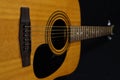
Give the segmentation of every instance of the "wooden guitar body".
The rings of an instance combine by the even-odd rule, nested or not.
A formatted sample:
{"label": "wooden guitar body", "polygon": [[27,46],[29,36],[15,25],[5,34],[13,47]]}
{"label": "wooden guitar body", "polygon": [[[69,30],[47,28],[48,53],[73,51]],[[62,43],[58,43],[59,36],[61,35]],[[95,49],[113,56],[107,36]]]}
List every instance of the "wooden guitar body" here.
{"label": "wooden guitar body", "polygon": [[[59,43],[57,42],[58,44],[54,46],[52,43],[51,38],[51,33],[52,27],[50,26],[67,26],[67,31],[71,25],[75,25],[79,26],[81,21],[80,18],[80,10],[78,0],[13,0],[15,1],[9,0],[1,0],[0,3],[0,51],[0,80],[52,80],[58,77],[70,74],[71,73],[76,69],[80,56],[80,42],[69,42],[69,36],[65,39],[66,41],[62,44],[64,45],[59,47]],[[30,65],[25,67],[22,67],[21,53],[20,50],[19,34],[20,8],[22,7],[28,7],[30,10],[31,30],[31,44]],[[40,74],[44,75],[44,70],[43,73],[38,72],[40,71],[35,68],[39,68],[39,55],[41,59],[41,54],[45,54],[47,53],[43,51],[53,52],[56,56],[64,55],[65,52],[65,56],[63,62],[59,65],[60,66],[48,74],[45,73],[46,75],[41,77]],[[55,66],[52,66],[57,64],[53,64],[49,67],[53,69],[55,69],[53,67]],[[43,59],[43,65],[44,63],[47,58],[45,58],[45,61]],[[57,49],[54,47],[58,45]],[[46,70],[47,72],[47,67]]]}

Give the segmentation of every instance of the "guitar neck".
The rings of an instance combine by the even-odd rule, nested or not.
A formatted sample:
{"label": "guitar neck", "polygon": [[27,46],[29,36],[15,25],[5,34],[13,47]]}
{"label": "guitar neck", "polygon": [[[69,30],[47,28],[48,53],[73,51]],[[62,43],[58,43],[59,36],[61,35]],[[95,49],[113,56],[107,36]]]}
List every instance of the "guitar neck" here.
{"label": "guitar neck", "polygon": [[72,42],[76,41],[83,40],[87,39],[100,37],[110,35],[113,33],[113,26],[82,26],[80,27],[70,27],[70,41]]}

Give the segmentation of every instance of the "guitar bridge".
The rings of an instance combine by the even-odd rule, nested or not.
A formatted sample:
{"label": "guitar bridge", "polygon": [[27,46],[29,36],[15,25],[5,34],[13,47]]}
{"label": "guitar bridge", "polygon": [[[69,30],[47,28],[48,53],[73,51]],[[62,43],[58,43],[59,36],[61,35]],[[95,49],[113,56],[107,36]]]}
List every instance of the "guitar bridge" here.
{"label": "guitar bridge", "polygon": [[22,66],[25,67],[30,65],[30,61],[31,47],[31,29],[30,24],[31,26],[29,12],[29,8],[25,7],[21,7],[20,12],[20,17],[19,32],[19,36],[20,50],[22,61]]}

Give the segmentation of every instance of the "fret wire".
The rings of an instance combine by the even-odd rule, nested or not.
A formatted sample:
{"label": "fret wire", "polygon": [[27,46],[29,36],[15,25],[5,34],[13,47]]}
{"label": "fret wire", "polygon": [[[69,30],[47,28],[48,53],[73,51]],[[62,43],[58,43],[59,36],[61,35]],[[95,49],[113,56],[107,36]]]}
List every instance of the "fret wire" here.
{"label": "fret wire", "polygon": [[84,33],[83,27],[82,26],[83,35],[81,39],[83,39]]}
{"label": "fret wire", "polygon": [[86,39],[86,28],[88,27],[85,27],[84,31],[84,35],[85,37],[84,38]]}
{"label": "fret wire", "polygon": [[96,37],[96,32],[94,26],[93,28],[94,33],[93,37]]}
{"label": "fret wire", "polygon": [[[82,34],[83,34],[83,31],[81,26],[80,35],[81,37],[80,38],[83,38],[83,35]],[[82,36],[81,35],[82,35]]]}
{"label": "fret wire", "polygon": [[87,32],[87,39],[90,38],[90,27],[88,27]]}
{"label": "fret wire", "polygon": [[97,27],[95,27],[96,31],[95,29],[96,33],[96,34],[95,38],[97,35]]}
{"label": "fret wire", "polygon": [[97,36],[99,36],[99,27],[97,27]]}
{"label": "fret wire", "polygon": [[90,28],[90,37],[92,37],[92,28],[88,27]]}
{"label": "fret wire", "polygon": [[90,32],[90,34],[91,32],[90,37],[92,37],[92,28],[91,26]]}
{"label": "fret wire", "polygon": [[99,26],[100,31],[99,29],[99,36],[101,36],[101,30]]}
{"label": "fret wire", "polygon": [[87,33],[86,38],[87,38],[91,37],[89,35],[90,31],[89,33],[89,27],[87,28],[86,26]]}
{"label": "fret wire", "polygon": [[96,38],[98,34],[98,30],[97,27],[95,27],[96,29],[96,36],[95,36]]}
{"label": "fret wire", "polygon": [[99,36],[103,35],[102,34],[102,29],[104,28],[101,28],[100,31]]}
{"label": "fret wire", "polygon": [[99,28],[100,29],[99,32],[99,36],[101,36],[101,31],[102,27],[101,29]]}
{"label": "fret wire", "polygon": [[94,26],[95,35],[94,33],[95,38],[96,36],[96,31]]}
{"label": "fret wire", "polygon": [[87,39],[91,36],[89,36],[90,33],[89,28],[91,27],[88,27],[87,30],[87,37],[86,35]]}
{"label": "fret wire", "polygon": [[92,36],[92,28],[91,26],[90,33],[91,38]]}
{"label": "fret wire", "polygon": [[99,31],[98,36],[101,36],[101,29],[103,29],[99,27],[98,29]]}
{"label": "fret wire", "polygon": [[83,31],[81,26],[80,28],[80,39],[82,39],[83,35]]}
{"label": "fret wire", "polygon": [[89,27],[90,31],[90,36],[89,39],[92,35],[92,30],[91,32],[92,28]]}
{"label": "fret wire", "polygon": [[93,27],[92,25],[92,36],[93,38],[95,31],[94,33]]}
{"label": "fret wire", "polygon": [[92,37],[92,28],[88,27],[90,28],[90,37]]}
{"label": "fret wire", "polygon": [[82,40],[84,36],[83,26],[82,28],[83,33]]}
{"label": "fret wire", "polygon": [[90,38],[92,35],[92,30],[91,32],[92,28],[90,28]]}
{"label": "fret wire", "polygon": [[85,37],[83,39],[85,38],[86,40],[86,26],[84,29],[84,35]]}
{"label": "fret wire", "polygon": [[99,36],[99,29],[98,28],[100,27],[96,27],[97,29],[97,36],[95,37]]}
{"label": "fret wire", "polygon": [[95,37],[99,36],[99,33],[98,28],[100,27],[96,27],[97,29],[97,36]]}
{"label": "fret wire", "polygon": [[88,36],[88,28],[86,26],[85,31],[85,39],[89,38],[88,37],[87,34]]}
{"label": "fret wire", "polygon": [[85,32],[85,30],[84,32],[85,28],[84,26],[83,28],[83,38],[84,40]]}
{"label": "fret wire", "polygon": [[85,30],[84,32],[84,27],[82,27],[83,31],[83,36],[82,40],[84,38]]}
{"label": "fret wire", "polygon": [[93,27],[91,27],[91,37],[93,37],[93,32],[94,34],[93,30]]}

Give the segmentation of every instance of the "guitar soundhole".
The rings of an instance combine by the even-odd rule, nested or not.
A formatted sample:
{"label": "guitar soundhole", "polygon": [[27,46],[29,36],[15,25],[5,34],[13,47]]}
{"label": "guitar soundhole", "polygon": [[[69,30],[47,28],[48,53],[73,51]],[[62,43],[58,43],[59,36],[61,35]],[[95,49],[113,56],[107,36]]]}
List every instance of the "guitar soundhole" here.
{"label": "guitar soundhole", "polygon": [[62,55],[58,55],[60,56],[54,54],[50,49],[48,44],[43,44],[39,46],[36,51],[34,57],[33,66],[34,72],[37,78],[44,78],[50,75],[56,71],[62,64],[64,61],[66,54],[66,50]]}
{"label": "guitar soundhole", "polygon": [[67,38],[67,29],[64,21],[60,19],[59,19],[55,21],[52,28],[51,37],[52,43],[55,49],[56,48],[58,50],[63,48],[66,42]]}

